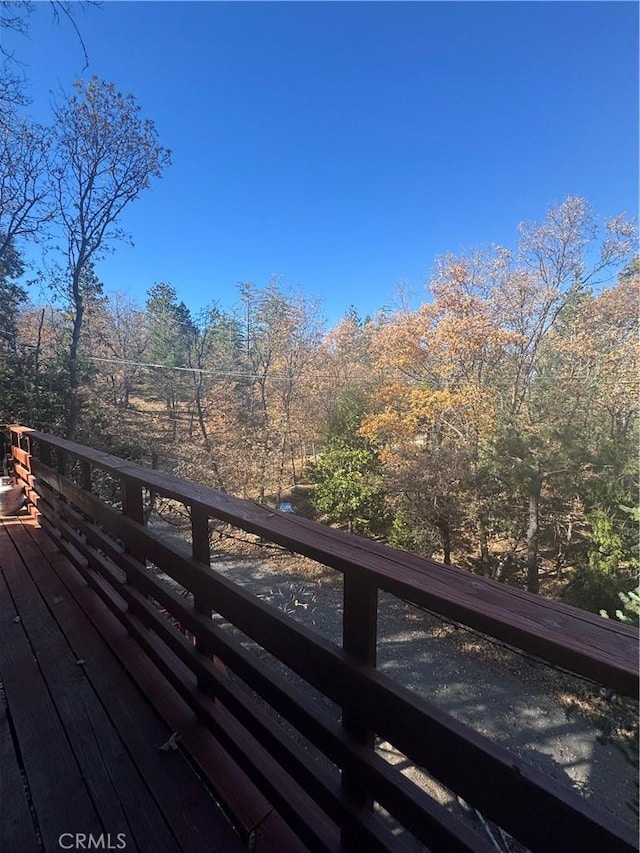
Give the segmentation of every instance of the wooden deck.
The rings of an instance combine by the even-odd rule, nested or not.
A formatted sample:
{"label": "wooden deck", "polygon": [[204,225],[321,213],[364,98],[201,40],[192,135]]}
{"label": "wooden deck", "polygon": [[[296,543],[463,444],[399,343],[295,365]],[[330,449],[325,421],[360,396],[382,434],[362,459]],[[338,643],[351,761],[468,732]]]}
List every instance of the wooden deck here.
{"label": "wooden deck", "polygon": [[[213,851],[228,853],[246,848],[180,748],[163,750],[175,727],[184,730],[193,714],[188,709],[38,524],[26,514],[0,521],[0,845],[2,853],[32,853],[76,848],[76,833],[99,839],[103,849],[166,853]],[[284,840],[287,846],[280,849],[300,849],[294,839],[279,836],[268,807],[260,814],[244,815],[245,822],[264,820],[267,831],[254,833],[256,849],[267,850]],[[126,669],[145,681],[148,695],[146,699]]]}
{"label": "wooden deck", "polygon": [[[13,471],[24,490],[29,515],[0,522],[0,841],[0,853],[65,849],[79,832],[88,849],[231,851],[235,849],[370,853],[407,850],[398,826],[430,853],[488,853],[494,848],[482,832],[445,807],[378,753],[376,739],[387,743],[534,853],[637,852],[636,832],[577,793],[386,676],[376,665],[378,595],[381,590],[458,621],[627,696],[638,696],[638,632],[630,627],[320,526],[22,426],[10,426]],[[211,563],[211,520],[223,521],[343,572],[342,644],[334,644],[216,572]],[[190,519],[192,555],[175,548],[145,524],[144,500],[159,494],[186,507]],[[339,719],[308,692],[308,687],[342,710]],[[179,731],[179,750],[160,750]],[[229,817],[236,835],[209,794],[211,789]]]}

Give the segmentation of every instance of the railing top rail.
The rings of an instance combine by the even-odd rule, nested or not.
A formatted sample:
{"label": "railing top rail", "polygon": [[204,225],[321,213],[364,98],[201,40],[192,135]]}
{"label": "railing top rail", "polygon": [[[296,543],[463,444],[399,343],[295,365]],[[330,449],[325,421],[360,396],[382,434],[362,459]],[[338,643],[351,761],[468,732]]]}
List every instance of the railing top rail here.
{"label": "railing top rail", "polygon": [[142,466],[61,438],[24,427],[9,426],[14,433],[24,434],[120,477],[186,504],[204,508],[211,516],[258,535],[342,572],[360,572],[375,586],[521,649],[529,653],[633,697],[638,696],[638,632],[634,628],[558,602],[551,601],[470,573],[329,528],[295,515],[282,513],[210,488],[185,481],[169,474]]}

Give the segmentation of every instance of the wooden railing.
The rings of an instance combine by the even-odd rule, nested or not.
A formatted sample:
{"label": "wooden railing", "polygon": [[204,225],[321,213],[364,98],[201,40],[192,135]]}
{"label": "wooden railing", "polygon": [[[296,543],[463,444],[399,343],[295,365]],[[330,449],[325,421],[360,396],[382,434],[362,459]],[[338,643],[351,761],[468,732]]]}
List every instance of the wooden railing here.
{"label": "wooden railing", "polygon": [[[377,598],[381,589],[635,698],[638,692],[637,632],[623,625],[466,573],[239,499],[25,427],[10,427],[15,472],[23,483],[31,509],[99,595],[236,762],[312,850],[327,850],[338,831],[345,849],[368,851],[397,849],[400,843],[372,805],[377,803],[432,851],[492,850],[487,838],[444,808],[375,751],[375,738],[382,739],[533,851],[635,851],[635,831],[552,779],[376,670]],[[339,647],[223,577],[210,566],[209,519],[219,519],[344,573],[343,647]],[[192,558],[167,544],[143,524],[143,490],[183,503],[189,510],[192,533]],[[210,617],[215,611],[299,677],[284,677]],[[92,494],[92,480],[101,470],[120,483],[120,510]],[[343,709],[339,723],[304,692],[300,678]],[[194,595],[192,604],[158,577],[147,560]],[[315,761],[291,727],[330,760]],[[191,643],[161,611],[158,604],[195,638]]]}

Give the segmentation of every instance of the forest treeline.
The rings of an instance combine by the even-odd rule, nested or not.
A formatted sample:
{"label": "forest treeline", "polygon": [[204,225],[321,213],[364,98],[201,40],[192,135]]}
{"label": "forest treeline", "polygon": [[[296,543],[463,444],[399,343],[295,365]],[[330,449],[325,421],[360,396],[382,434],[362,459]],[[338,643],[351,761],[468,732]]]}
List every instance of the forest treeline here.
{"label": "forest treeline", "polygon": [[[551,576],[568,602],[637,620],[638,554],[638,290],[637,226],[620,215],[600,225],[585,199],[570,197],[550,208],[542,222],[521,224],[515,249],[493,246],[437,258],[420,308],[402,304],[362,319],[354,309],[328,330],[315,301],[274,281],[263,287],[243,283],[234,306],[217,304],[213,288],[209,308],[195,315],[169,282],[151,283],[144,305],[97,279],[95,264],[121,238],[120,215],[170,164],[170,155],[132,96],[97,78],[76,84],[71,95],[55,105],[50,126],[30,119],[22,83],[5,63],[0,70],[0,411],[3,422],[19,421],[136,460],[151,462],[195,481],[277,507],[283,500],[324,521],[536,591]],[[47,251],[43,269],[25,269],[28,245]],[[0,19],[3,28],[19,26],[22,5],[4,4],[18,16]]]}
{"label": "forest treeline", "polygon": [[[427,299],[419,308],[401,307],[362,319],[354,310],[327,331],[315,302],[274,282],[264,287],[242,284],[234,307],[215,305],[195,316],[167,282],[153,285],[143,306],[122,294],[107,291],[89,268],[82,276],[83,323],[78,345],[76,387],[69,372],[69,351],[73,344],[74,312],[63,304],[38,305],[28,302],[11,276],[20,266],[3,267],[3,321],[0,378],[2,419],[24,422],[133,459],[155,463],[196,481],[277,507],[283,499],[354,532],[381,537],[398,547],[463,565],[478,573],[539,589],[540,571],[566,582],[565,598],[590,609],[620,610],[619,595],[637,587],[637,397],[639,272],[637,259],[627,265],[605,286],[596,282],[628,249],[628,239],[596,238],[588,204],[573,197],[550,209],[544,223],[521,227],[521,246],[514,254],[499,246],[437,260]],[[311,501],[296,500],[295,486],[312,482]],[[69,405],[76,398],[78,421],[69,431]]]}

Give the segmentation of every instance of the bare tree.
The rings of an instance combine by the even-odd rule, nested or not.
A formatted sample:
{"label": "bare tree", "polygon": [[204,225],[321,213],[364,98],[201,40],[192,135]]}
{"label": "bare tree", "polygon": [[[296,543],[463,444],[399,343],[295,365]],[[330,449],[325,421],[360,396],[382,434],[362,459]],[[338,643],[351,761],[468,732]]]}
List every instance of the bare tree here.
{"label": "bare tree", "polygon": [[[3,113],[8,109],[26,105],[28,100],[25,90],[27,81],[21,70],[21,64],[14,52],[6,47],[4,43],[0,43],[0,106]],[[0,0],[0,31],[9,31],[24,36],[28,35],[30,19],[36,8],[35,0]],[[74,31],[84,56],[85,68],[89,65],[88,54],[81,31],[77,24],[75,16],[77,9],[100,5],[99,0],[80,0],[76,3],[69,0],[49,0],[47,5],[52,15],[53,24],[64,20]]]}
{"label": "bare tree", "polygon": [[127,236],[117,224],[122,211],[170,164],[170,152],[158,144],[154,123],[140,118],[140,109],[133,95],[124,96],[111,84],[95,78],[86,83],[75,83],[76,93],[55,111],[53,179],[57,224],[62,228],[67,275],[66,296],[71,308],[72,326],[68,358],[69,399],[66,432],[71,439],[76,432],[80,410],[78,355],[85,310],[84,275],[93,263],[103,255],[111,242]]}
{"label": "bare tree", "polygon": [[[101,372],[107,377],[114,407],[118,409],[127,409],[130,404],[130,395],[141,372],[140,362],[142,361],[148,341],[148,326],[145,313],[130,297],[123,293],[113,292],[100,304],[94,323],[95,342],[92,339],[92,354],[95,359],[99,359],[103,366]],[[94,343],[100,346],[100,355],[95,354]]]}
{"label": "bare tree", "polygon": [[51,219],[52,213],[47,182],[47,158],[50,141],[50,133],[46,128],[33,124],[14,113],[5,112],[0,123],[0,259],[4,256],[11,245],[21,238],[32,238],[41,233],[42,226]]}
{"label": "bare tree", "polygon": [[[47,180],[47,161],[51,135],[50,130],[29,120],[20,114],[20,108],[28,104],[26,89],[27,82],[21,68],[22,64],[3,38],[0,43],[0,260],[12,247],[19,248],[20,238],[42,238],[42,228],[52,217]],[[0,0],[0,34],[10,33],[28,36],[30,19],[36,8],[34,0]],[[51,0],[47,5],[52,14],[54,24],[64,20],[75,32],[87,67],[88,54],[75,17],[78,8],[100,5],[92,0],[75,3],[64,0]]]}

